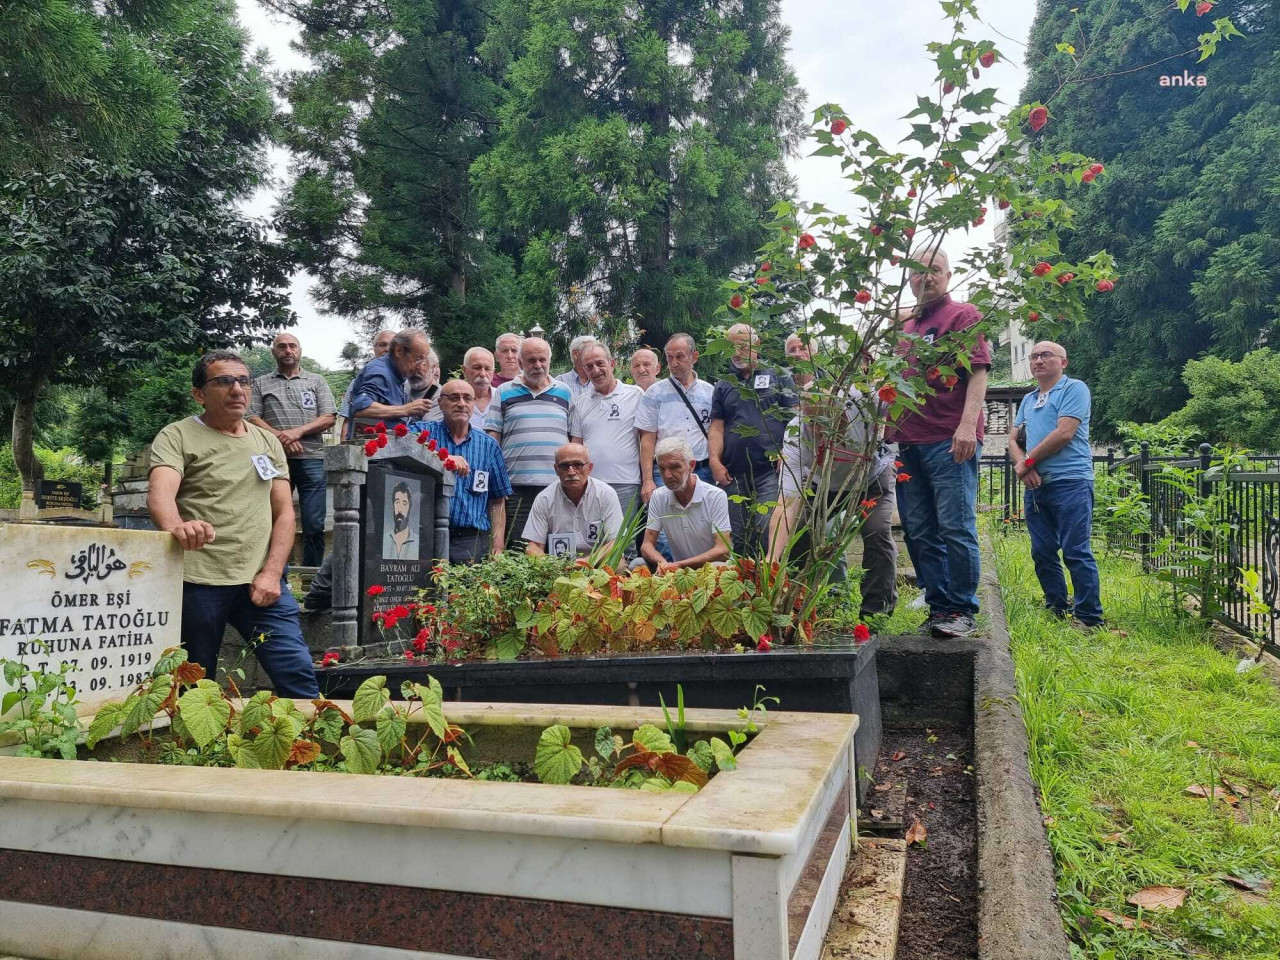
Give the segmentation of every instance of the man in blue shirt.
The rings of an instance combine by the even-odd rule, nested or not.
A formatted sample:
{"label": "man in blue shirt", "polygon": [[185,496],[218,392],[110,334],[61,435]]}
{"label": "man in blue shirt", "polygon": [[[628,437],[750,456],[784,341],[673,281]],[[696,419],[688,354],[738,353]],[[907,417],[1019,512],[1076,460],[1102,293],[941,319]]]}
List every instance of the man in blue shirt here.
{"label": "man in blue shirt", "polygon": [[[396,333],[386,354],[373,360],[360,371],[352,385],[350,408],[354,424],[369,425],[381,422],[388,427],[425,416],[431,404],[425,399],[411,400],[404,383],[414,372],[424,372],[431,352],[427,337],[421,330],[405,329]],[[358,437],[358,430],[353,429],[349,437]]]}
{"label": "man in blue shirt", "polygon": [[1039,388],[1025,397],[1020,405],[1007,451],[1025,488],[1025,514],[1036,573],[1045,595],[1047,608],[1063,618],[1073,614],[1061,563],[1070,571],[1075,596],[1074,615],[1078,622],[1090,628],[1103,625],[1098,567],[1090,545],[1094,489],[1092,455],[1089,443],[1090,393],[1084,382],[1063,375],[1068,363],[1064,347],[1048,341],[1035,344],[1030,355],[1031,369]]}
{"label": "man in blue shirt", "polygon": [[450,540],[449,559],[451,563],[471,563],[502,551],[505,539],[505,504],[512,491],[499,443],[471,423],[475,395],[473,387],[466,380],[456,379],[446,383],[438,396],[443,419],[422,424],[425,444],[434,441],[437,448],[444,447],[457,463],[456,482],[450,506]]}

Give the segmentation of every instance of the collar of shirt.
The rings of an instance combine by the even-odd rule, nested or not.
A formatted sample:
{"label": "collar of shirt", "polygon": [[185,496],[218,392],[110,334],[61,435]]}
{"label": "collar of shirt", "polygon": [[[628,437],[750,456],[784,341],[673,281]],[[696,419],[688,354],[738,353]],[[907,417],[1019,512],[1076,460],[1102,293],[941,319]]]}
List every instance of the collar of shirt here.
{"label": "collar of shirt", "polygon": [[953,303],[952,296],[948,293],[944,293],[943,295],[927,303],[920,312],[917,323],[921,323],[926,319],[930,317],[940,309]]}
{"label": "collar of shirt", "polygon": [[305,377],[308,372],[299,367],[299,370],[291,377],[284,374],[278,370],[273,371],[273,375],[278,378],[286,380],[299,379]]}
{"label": "collar of shirt", "polygon": [[687,504],[681,504],[677,492],[669,488],[672,502],[682,509],[687,510],[695,504],[701,502],[705,499],[707,487],[707,483],[694,475],[695,482],[692,496]]}

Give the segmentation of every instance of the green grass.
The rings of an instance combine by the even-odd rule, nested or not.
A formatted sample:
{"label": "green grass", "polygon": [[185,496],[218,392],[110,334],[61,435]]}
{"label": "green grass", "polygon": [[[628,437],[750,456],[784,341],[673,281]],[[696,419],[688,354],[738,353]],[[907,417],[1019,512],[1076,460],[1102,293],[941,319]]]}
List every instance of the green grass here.
{"label": "green grass", "polygon": [[[1056,860],[1059,894],[1074,956],[1112,960],[1187,957],[1274,960],[1280,956],[1280,816],[1270,792],[1280,784],[1280,692],[1259,669],[1238,675],[1235,659],[1212,647],[1201,622],[1174,614],[1164,586],[1145,577],[1132,562],[1105,557],[1101,562],[1104,607],[1111,626],[1128,634],[1082,631],[1044,614],[1025,535],[996,535],[997,565],[1013,643],[1021,704],[1029,735],[1032,775],[1041,792],[1049,839]],[[1173,912],[1143,913],[1125,903],[1128,896],[1151,884],[1187,889],[1186,905]],[[1234,808],[1186,794],[1188,785],[1221,785],[1223,777],[1251,793]],[[1243,896],[1216,877],[1231,874],[1266,878],[1277,885],[1269,894]],[[1128,932],[1096,917],[1098,907],[1151,924]]]}

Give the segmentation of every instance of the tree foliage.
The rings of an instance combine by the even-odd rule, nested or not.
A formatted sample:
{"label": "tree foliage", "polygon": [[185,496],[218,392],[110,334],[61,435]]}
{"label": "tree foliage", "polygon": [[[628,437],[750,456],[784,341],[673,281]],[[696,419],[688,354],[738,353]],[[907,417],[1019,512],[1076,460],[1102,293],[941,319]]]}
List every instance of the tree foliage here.
{"label": "tree foliage", "polygon": [[[1113,294],[1091,305],[1089,326],[1063,335],[1072,359],[1072,373],[1093,385],[1098,433],[1105,436],[1138,412],[1154,420],[1175,411],[1188,396],[1180,375],[1186,361],[1207,353],[1234,361],[1276,337],[1280,294],[1280,183],[1274,162],[1280,143],[1280,5],[1272,0],[1252,0],[1200,17],[1161,0],[1084,0],[1077,4],[1041,3],[1029,46],[1030,77],[1024,99],[1048,101],[1071,69],[1089,82],[1068,82],[1052,103],[1053,120],[1042,134],[1045,148],[1092,154],[1104,161],[1108,172],[1076,206],[1074,232],[1063,241],[1067,257],[1105,245],[1116,257],[1121,277]],[[1218,50],[1227,53],[1198,63],[1200,35],[1231,34],[1232,27],[1218,27],[1220,12],[1229,13],[1246,37]],[[1160,86],[1159,76],[1184,74],[1205,75],[1206,86]]]}
{"label": "tree foliage", "polygon": [[514,236],[519,248],[522,314],[553,331],[565,320],[567,296],[581,292],[597,313],[632,319],[650,344],[660,344],[668,331],[705,329],[718,303],[718,284],[730,273],[748,266],[766,236],[767,210],[793,188],[783,162],[801,136],[803,94],[784,56],[789,32],[781,21],[779,0],[747,0],[734,6],[700,0],[669,0],[640,4],[616,0],[509,0],[507,20],[525,16],[523,36],[509,74],[510,94],[502,109],[497,147],[479,159],[474,168],[485,225]]}
{"label": "tree foliage", "polygon": [[1275,414],[1280,408],[1280,354],[1265,348],[1245,354],[1239,363],[1212,356],[1188,362],[1181,375],[1190,395],[1187,403],[1164,420],[1162,426],[1183,429],[1193,434],[1197,440],[1218,444],[1228,444],[1264,452],[1280,452],[1280,419]]}

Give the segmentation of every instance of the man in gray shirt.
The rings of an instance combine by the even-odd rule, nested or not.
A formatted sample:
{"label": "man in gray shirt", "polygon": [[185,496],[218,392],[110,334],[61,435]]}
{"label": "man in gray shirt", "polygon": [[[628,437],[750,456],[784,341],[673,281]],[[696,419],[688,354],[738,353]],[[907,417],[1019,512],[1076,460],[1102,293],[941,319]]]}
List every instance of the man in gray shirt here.
{"label": "man in gray shirt", "polygon": [[527,553],[531,555],[587,556],[599,547],[601,554],[608,554],[623,524],[623,515],[617,495],[610,486],[591,477],[592,464],[586,446],[568,442],[556,450],[554,465],[559,479],[545,488],[535,499],[523,532]]}
{"label": "man in gray shirt", "polygon": [[335,422],[336,410],[331,390],[323,377],[302,369],[300,342],[292,333],[279,333],[270,348],[278,369],[253,380],[248,421],[270,432],[279,439],[288,460],[290,482],[298,497],[303,537],[303,566],[319,567],[325,552],[326,482],[323,459],[323,435]]}

